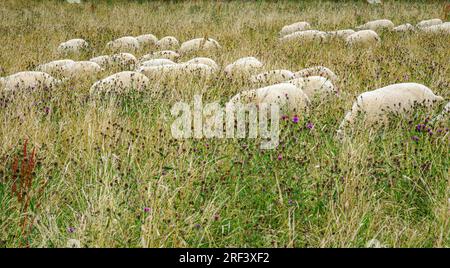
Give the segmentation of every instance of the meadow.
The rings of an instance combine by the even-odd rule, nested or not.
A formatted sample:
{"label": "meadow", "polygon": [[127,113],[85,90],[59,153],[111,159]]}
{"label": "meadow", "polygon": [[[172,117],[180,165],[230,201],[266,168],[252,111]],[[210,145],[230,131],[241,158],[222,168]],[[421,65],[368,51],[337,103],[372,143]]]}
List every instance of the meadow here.
{"label": "meadow", "polygon": [[[259,139],[172,139],[170,127],[173,120],[169,110],[178,101],[192,102],[194,95],[202,95],[204,101],[225,103],[238,92],[253,87],[245,81],[230,81],[221,73],[214,79],[206,81],[182,77],[156,86],[152,90],[124,95],[112,100],[90,99],[89,89],[92,83],[81,81],[67,84],[56,91],[10,99],[0,96],[0,247],[365,247],[374,244],[387,247],[450,247],[450,165],[448,121],[430,131],[418,130],[417,124],[425,124],[441,111],[450,98],[450,35],[380,32],[380,45],[370,48],[348,47],[343,41],[297,44],[280,44],[277,40],[279,31],[284,25],[300,21],[309,21],[313,28],[326,31],[351,28],[374,19],[388,18],[398,25],[408,22],[414,25],[422,19],[439,18],[449,22],[450,16],[443,11],[447,1],[387,1],[382,5],[372,6],[362,1],[284,1],[278,2],[210,1],[93,1],[79,5],[56,1],[1,0],[0,5],[0,76],[33,69],[39,64],[59,59],[55,50],[60,43],[73,38],[84,38],[93,49],[79,58],[85,60],[102,54],[106,43],[121,36],[151,33],[159,38],[171,35],[183,41],[198,37],[212,37],[221,44],[222,50],[181,56],[180,62],[196,56],[209,56],[222,67],[241,57],[253,56],[264,62],[264,70],[285,69],[296,71],[307,67],[320,65],[328,67],[338,75],[340,96],[324,103],[319,103],[299,122],[288,119],[281,122],[280,144],[275,150],[259,150]],[[412,120],[395,120],[381,129],[358,127],[349,139],[341,142],[336,139],[336,131],[346,112],[360,93],[398,82],[417,82],[429,87],[447,101],[430,111],[418,109]],[[18,177],[23,185],[13,183]],[[151,51],[140,51],[137,57]]]}

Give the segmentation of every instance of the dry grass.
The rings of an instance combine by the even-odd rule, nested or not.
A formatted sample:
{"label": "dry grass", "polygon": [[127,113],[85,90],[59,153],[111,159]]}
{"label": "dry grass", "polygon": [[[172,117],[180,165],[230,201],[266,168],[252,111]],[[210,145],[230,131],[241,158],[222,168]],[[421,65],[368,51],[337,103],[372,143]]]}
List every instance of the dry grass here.
{"label": "dry grass", "polygon": [[[202,93],[204,101],[225,101],[238,92],[251,86],[243,82],[230,83],[222,75],[211,81],[187,81],[182,78],[144,93],[124,96],[113,102],[88,100],[90,82],[69,85],[55,92],[9,101],[0,107],[0,246],[64,247],[72,237],[87,247],[363,247],[372,238],[389,247],[446,247],[450,246],[449,225],[449,135],[445,132],[431,136],[415,132],[415,125],[439,111],[439,107],[427,114],[419,110],[412,122],[394,122],[389,129],[376,131],[362,130],[350,141],[339,145],[334,138],[335,131],[355,96],[364,91],[403,81],[423,83],[448,100],[450,96],[450,36],[381,33],[382,44],[372,49],[348,48],[343,42],[279,45],[275,39],[282,25],[302,20],[308,21],[317,29],[326,30],[352,28],[371,19],[387,18],[398,24],[436,17],[443,17],[445,1],[429,3],[390,1],[377,8],[361,3],[308,2],[302,3],[193,2],[171,3],[108,1],[78,6],[56,1],[30,1],[2,0],[0,4],[0,65],[6,74],[32,69],[38,64],[57,59],[54,50],[60,42],[77,37],[86,39],[93,47],[92,53],[80,59],[101,55],[106,42],[121,36],[152,33],[159,37],[172,35],[183,41],[209,35],[221,43],[223,50],[215,53],[200,53],[214,59],[222,66],[242,56],[256,56],[265,63],[265,69],[285,68],[296,71],[304,67],[323,65],[335,71],[341,79],[339,86],[343,93],[341,98],[314,107],[306,119],[316,125],[313,131],[306,129],[303,123],[284,122],[282,126],[282,144],[276,151],[260,151],[256,140],[195,140],[175,141],[170,138],[170,107],[179,100],[191,101],[194,94]],[[11,168],[17,152],[26,138],[30,147],[36,147],[37,163],[33,189],[48,181],[42,195],[24,213],[10,189]],[[28,237],[20,236],[20,223],[26,217],[35,219]],[[420,137],[418,143],[411,140],[413,135]],[[180,59],[189,60],[193,54]]]}

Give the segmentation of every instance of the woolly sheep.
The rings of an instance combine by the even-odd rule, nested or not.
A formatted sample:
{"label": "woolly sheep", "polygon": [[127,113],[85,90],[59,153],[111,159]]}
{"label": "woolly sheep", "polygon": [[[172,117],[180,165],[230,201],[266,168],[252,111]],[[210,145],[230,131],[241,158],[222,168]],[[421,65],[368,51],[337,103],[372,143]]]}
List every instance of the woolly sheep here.
{"label": "woolly sheep", "polygon": [[367,0],[367,3],[372,4],[382,4],[382,1],[380,0]]}
{"label": "woolly sheep", "polygon": [[294,33],[295,32],[307,30],[311,29],[310,28],[310,24],[307,22],[302,21],[304,22],[299,22],[284,26],[281,30],[280,32],[280,36],[283,36]]}
{"label": "woolly sheep", "polygon": [[431,26],[438,25],[443,23],[441,19],[435,18],[437,19],[434,19],[424,20],[420,22],[415,26],[418,28],[422,28]]}
{"label": "woolly sheep", "polygon": [[450,22],[446,22],[438,25],[434,25],[426,27],[421,28],[422,31],[426,33],[437,33],[450,34]]}
{"label": "woolly sheep", "polygon": [[355,33],[355,31],[351,29],[346,29],[342,30],[339,30],[327,32],[327,35],[331,37],[332,38],[337,38],[344,39],[344,40],[350,35],[354,33]]}
{"label": "woolly sheep", "polygon": [[89,59],[89,61],[96,63],[102,68],[105,69],[110,68],[112,64],[112,60],[111,56],[107,55],[103,55],[99,56]]}
{"label": "woolly sheep", "polygon": [[443,101],[443,98],[434,94],[429,88],[423,85],[415,83],[401,83],[397,84],[394,84],[371,91],[365,92],[359,95],[353,105],[351,110],[345,116],[339,128],[338,133],[342,138],[345,128],[355,123],[355,121],[359,113],[364,116],[364,121],[369,125],[379,122],[386,123],[388,120],[387,115],[390,113],[401,115],[405,115],[408,113],[413,111],[416,105],[422,105],[428,107],[432,106],[436,102]]}
{"label": "woolly sheep", "polygon": [[294,77],[297,78],[301,77],[318,76],[324,77],[328,79],[334,83],[339,80],[336,74],[328,68],[323,66],[316,66],[312,67],[306,68],[294,73]]}
{"label": "woolly sheep", "polygon": [[140,62],[147,61],[152,59],[156,59],[160,58],[169,59],[173,61],[177,60],[180,56],[179,54],[174,51],[168,50],[164,50],[162,51],[158,51],[142,56],[139,60]]}
{"label": "woolly sheep", "polygon": [[205,51],[209,50],[220,49],[221,47],[217,41],[211,38],[197,38],[185,42],[181,44],[179,51],[180,53],[184,54],[197,51]]}
{"label": "woolly sheep", "polygon": [[199,63],[200,64],[189,63],[191,64],[181,63],[182,64],[177,64],[154,66],[144,66],[140,67],[137,71],[145,75],[149,78],[153,80],[161,80],[166,78],[171,79],[180,77],[187,78],[185,77],[192,78],[196,77],[199,78],[207,78],[211,76],[214,72],[212,68],[207,65]]}
{"label": "woolly sheep", "polygon": [[18,91],[26,90],[24,91],[45,90],[49,90],[59,85],[61,81],[44,72],[34,71],[27,71],[23,72],[20,72],[0,79],[0,89],[7,91],[13,91],[20,90]]}
{"label": "woolly sheep", "polygon": [[291,34],[286,35],[279,39],[282,42],[287,42],[295,40],[298,41],[304,42],[317,41],[321,41],[326,40],[327,36],[326,32],[315,30],[304,30],[306,31],[301,31],[295,32]]}
{"label": "woolly sheep", "polygon": [[36,71],[44,72],[51,75],[52,76],[57,77],[61,75],[63,69],[66,65],[74,63],[75,61],[68,59],[62,59],[64,60],[59,60],[53,61],[43,64],[42,64],[37,67],[36,66]]}
{"label": "woolly sheep", "polygon": [[255,75],[250,76],[250,81],[254,84],[272,84],[284,82],[293,78],[294,78],[294,74],[291,71],[287,70],[270,70],[272,71],[268,71]]}
{"label": "woolly sheep", "polygon": [[195,63],[197,64],[199,63],[204,64],[209,66],[214,70],[216,71],[219,70],[219,67],[217,63],[213,60],[209,58],[203,57],[197,57],[185,62],[189,64],[191,63]]}
{"label": "woolly sheep", "polygon": [[87,51],[89,49],[89,45],[88,42],[83,39],[72,39],[62,43],[58,46],[57,51],[61,56],[78,55],[82,53]]}
{"label": "woolly sheep", "polygon": [[241,77],[251,75],[258,71],[263,65],[259,60],[254,57],[243,57],[245,58],[241,58],[230,64],[225,67],[224,71],[227,77],[231,78],[236,77]]}
{"label": "woolly sheep", "polygon": [[105,45],[107,50],[115,53],[124,52],[133,53],[139,50],[140,49],[140,45],[138,40],[134,37],[130,36],[125,36],[109,42]]}
{"label": "woolly sheep", "polygon": [[135,56],[129,53],[119,53],[111,56],[111,62],[113,66],[113,67],[117,68],[121,70],[133,70],[138,61]]}
{"label": "woolly sheep", "polygon": [[392,21],[391,21],[387,19],[382,19],[378,20],[370,21],[364,24],[357,27],[358,30],[372,30],[374,31],[386,29],[391,29],[395,27],[395,26]]}
{"label": "woolly sheep", "polygon": [[331,81],[324,77],[320,76],[311,76],[309,77],[302,77],[293,79],[288,82],[296,86],[300,89],[307,95],[310,100],[319,99],[323,100],[328,98],[328,97],[337,95],[337,90]]}
{"label": "woolly sheep", "polygon": [[[450,113],[450,102],[448,103],[447,103],[443,109],[443,110],[437,117],[433,119],[433,123],[438,123],[445,120],[446,119],[448,120]],[[448,121],[447,122],[448,124]]]}
{"label": "woolly sheep", "polygon": [[403,32],[414,31],[415,29],[416,28],[412,25],[408,23],[404,24],[403,24],[393,28],[392,30],[396,32]]}
{"label": "woolly sheep", "polygon": [[175,37],[171,36],[167,36],[162,38],[156,43],[156,44],[159,49],[166,50],[170,50],[177,49],[179,46],[179,42]]}
{"label": "woolly sheep", "polygon": [[263,103],[270,104],[278,104],[282,110],[282,112],[293,113],[298,115],[308,110],[308,106],[310,102],[309,98],[302,90],[298,88],[294,85],[289,83],[281,83],[273,85],[246,91],[239,93],[230,99],[230,104],[235,105],[239,103],[245,104],[248,103],[252,103],[259,105]]}
{"label": "woolly sheep", "polygon": [[177,64],[171,60],[167,59],[151,59],[151,60],[140,62],[137,67],[138,69],[141,67],[157,66],[161,66],[166,65]]}
{"label": "woolly sheep", "polygon": [[78,61],[73,63],[63,66],[62,71],[62,75],[66,78],[72,80],[91,80],[96,79],[100,72],[104,71],[103,70],[97,63],[89,61]]}
{"label": "woolly sheep", "polygon": [[152,45],[156,45],[156,44],[158,41],[157,37],[152,34],[143,34],[145,35],[140,35],[136,37],[135,37],[138,42],[140,47],[144,47]]}
{"label": "woolly sheep", "polygon": [[124,71],[112,75],[105,78],[94,83],[90,90],[91,94],[96,93],[102,92],[109,93],[113,92],[118,93],[127,93],[133,91],[131,90],[141,91],[145,90],[149,85],[150,81],[146,76],[142,74],[137,72],[128,71]]}
{"label": "woolly sheep", "polygon": [[376,32],[372,30],[362,30],[350,35],[346,38],[346,43],[349,45],[365,45],[363,46],[377,44],[380,40],[380,38]]}

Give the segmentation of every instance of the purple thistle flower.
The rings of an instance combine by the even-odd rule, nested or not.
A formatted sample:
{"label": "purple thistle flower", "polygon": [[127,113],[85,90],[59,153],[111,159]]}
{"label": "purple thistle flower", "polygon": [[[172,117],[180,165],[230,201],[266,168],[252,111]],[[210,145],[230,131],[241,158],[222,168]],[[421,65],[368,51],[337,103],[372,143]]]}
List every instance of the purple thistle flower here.
{"label": "purple thistle flower", "polygon": [[283,159],[282,154],[279,154],[277,158],[279,161]]}
{"label": "purple thistle flower", "polygon": [[311,130],[314,128],[314,124],[310,122],[309,121],[306,125],[306,129],[307,128]]}
{"label": "purple thistle flower", "polygon": [[144,207],[144,212],[148,213],[149,212],[151,211],[151,208],[147,207]]}
{"label": "purple thistle flower", "polygon": [[292,122],[297,123],[299,122],[299,117],[298,116],[294,116],[292,119]]}

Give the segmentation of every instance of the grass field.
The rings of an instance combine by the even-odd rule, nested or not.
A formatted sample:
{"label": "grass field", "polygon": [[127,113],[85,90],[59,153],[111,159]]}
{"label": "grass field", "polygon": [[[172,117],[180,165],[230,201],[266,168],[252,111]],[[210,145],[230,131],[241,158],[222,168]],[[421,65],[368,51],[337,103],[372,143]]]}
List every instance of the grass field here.
{"label": "grass field", "polygon": [[[450,19],[442,10],[449,1],[386,1],[382,6],[371,6],[362,1],[308,2],[191,2],[97,1],[92,4],[72,5],[59,1],[1,0],[0,6],[0,77],[33,68],[39,64],[58,59],[55,50],[59,43],[74,38],[85,38],[94,49],[79,59],[87,59],[101,54],[106,42],[122,36],[151,33],[159,37],[173,35],[181,41],[207,36],[217,39],[223,48],[219,51],[182,56],[181,62],[196,56],[209,56],[222,67],[241,57],[254,56],[264,62],[264,70],[285,69],[295,71],[315,65],[327,66],[339,76],[340,97],[314,106],[301,122],[283,121],[281,125],[280,146],[274,150],[260,150],[258,140],[244,139],[172,140],[170,108],[178,101],[191,102],[195,94],[202,94],[204,102],[218,101],[222,104],[238,92],[252,87],[244,81],[228,81],[223,74],[209,81],[178,79],[144,92],[122,96],[114,101],[94,101],[89,98],[90,83],[73,83],[51,93],[0,102],[0,247],[63,247],[78,243],[83,247],[364,247],[374,238],[386,247],[450,247],[450,176],[448,120],[431,134],[416,131],[416,125],[441,112],[442,104],[431,111],[418,111],[411,122],[399,120],[380,130],[361,128],[347,141],[339,144],[335,135],[340,122],[358,94],[390,84],[407,81],[425,84],[448,102],[450,98],[450,35],[380,33],[381,45],[371,48],[350,48],[340,41],[317,43],[280,45],[276,40],[282,26],[298,21],[309,21],[314,29],[327,30],[353,28],[372,19],[387,18],[397,25],[432,18]],[[24,194],[13,190],[13,180],[18,177],[30,182]],[[313,129],[305,128],[306,121],[315,125]]]}

